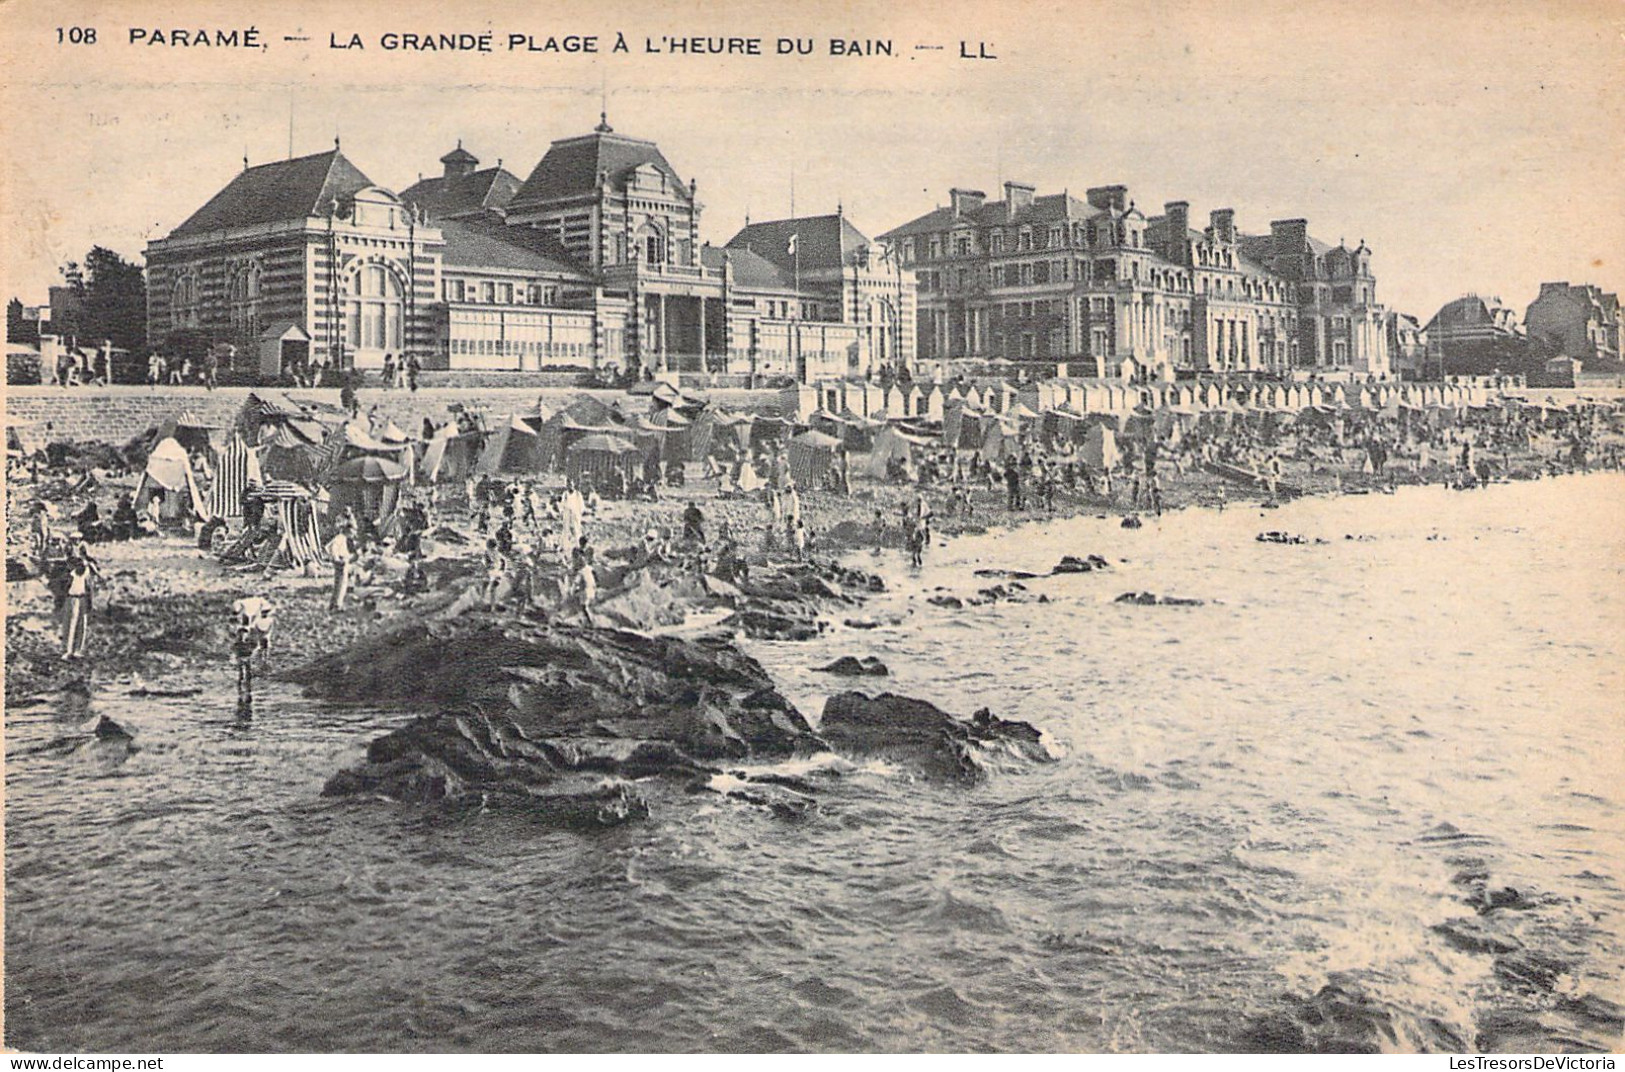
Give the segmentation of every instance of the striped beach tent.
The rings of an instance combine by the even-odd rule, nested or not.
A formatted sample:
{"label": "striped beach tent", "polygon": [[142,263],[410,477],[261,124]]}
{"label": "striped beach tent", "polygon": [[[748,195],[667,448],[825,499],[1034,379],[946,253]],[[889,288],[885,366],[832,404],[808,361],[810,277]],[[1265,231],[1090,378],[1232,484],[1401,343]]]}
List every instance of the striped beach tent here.
{"label": "striped beach tent", "polygon": [[238,517],[242,515],[243,494],[249,485],[263,483],[257,452],[247,446],[240,436],[233,436],[232,440],[218,455],[214,480],[209,491],[209,505],[212,516],[219,518]]}
{"label": "striped beach tent", "polygon": [[286,481],[272,481],[247,493],[244,497],[253,497],[265,502],[268,515],[275,516],[277,534],[274,540],[264,538],[264,529],[250,530],[222,555],[223,560],[248,559],[263,565],[300,569],[308,563],[325,564],[326,557],[322,538],[310,492],[300,485]]}

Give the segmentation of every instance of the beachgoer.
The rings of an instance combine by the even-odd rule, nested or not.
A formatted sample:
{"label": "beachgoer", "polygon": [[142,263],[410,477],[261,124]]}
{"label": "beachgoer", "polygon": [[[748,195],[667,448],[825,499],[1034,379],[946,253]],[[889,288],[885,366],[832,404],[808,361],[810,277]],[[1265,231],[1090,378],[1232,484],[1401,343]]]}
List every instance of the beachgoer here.
{"label": "beachgoer", "polygon": [[497,607],[497,595],[508,568],[507,558],[498,540],[494,538],[487,541],[484,563],[485,569],[484,597],[489,611],[495,611]]}
{"label": "beachgoer", "polygon": [[89,626],[95,582],[102,575],[82,543],[77,543],[72,550],[68,570],[68,581],[65,601],[62,608],[62,646],[64,659],[82,659],[87,648]]}
{"label": "beachgoer", "polygon": [[334,563],[333,587],[329,610],[342,611],[350,585],[353,554],[351,539],[354,527],[353,521],[346,515],[325,550]]}

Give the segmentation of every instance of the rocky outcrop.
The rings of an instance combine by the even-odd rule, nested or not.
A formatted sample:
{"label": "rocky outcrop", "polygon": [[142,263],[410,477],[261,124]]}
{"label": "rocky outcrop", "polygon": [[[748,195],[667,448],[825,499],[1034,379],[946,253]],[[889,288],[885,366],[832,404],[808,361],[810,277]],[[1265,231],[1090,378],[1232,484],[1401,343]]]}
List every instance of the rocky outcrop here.
{"label": "rocky outcrop", "polygon": [[997,718],[983,708],[968,719],[958,718],[924,701],[887,693],[872,697],[858,692],[842,692],[827,699],[818,732],[838,752],[881,757],[901,763],[929,777],[974,781],[1011,760],[1024,764],[1048,762],[1053,759],[1043,745],[1040,732],[1027,723]]}
{"label": "rocky outcrop", "polygon": [[820,743],[798,711],[778,691],[757,662],[722,640],[682,638],[469,614],[455,620],[418,624],[362,643],[293,673],[311,694],[341,700],[425,708],[446,707],[458,713],[434,716],[456,721],[440,730],[456,737],[521,742],[528,747],[551,741],[662,741],[701,761],[789,755],[816,749]]}
{"label": "rocky outcrop", "polygon": [[1145,606],[1203,606],[1205,601],[1195,598],[1167,596],[1161,596],[1151,592],[1140,591],[1122,593],[1113,602],[1120,604],[1129,604]]}
{"label": "rocky outcrop", "polygon": [[827,665],[815,668],[819,672],[845,676],[874,676],[881,677],[888,676],[889,671],[885,664],[873,656],[858,657],[847,655],[839,658]]}
{"label": "rocky outcrop", "polygon": [[1052,575],[1092,572],[1109,568],[1111,564],[1101,556],[1092,554],[1082,558],[1069,555],[1063,557],[1051,571]]}

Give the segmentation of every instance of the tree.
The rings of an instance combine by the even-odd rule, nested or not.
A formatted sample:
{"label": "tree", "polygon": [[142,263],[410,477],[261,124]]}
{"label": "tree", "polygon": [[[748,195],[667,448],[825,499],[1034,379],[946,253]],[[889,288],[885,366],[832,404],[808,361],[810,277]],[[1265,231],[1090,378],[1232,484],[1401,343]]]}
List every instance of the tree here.
{"label": "tree", "polygon": [[[146,349],[146,286],[142,267],[126,261],[114,251],[96,245],[85,257],[83,282],[76,284],[83,289],[83,311],[81,319],[81,344],[91,344],[106,339],[135,356]],[[70,286],[75,285],[70,275]]]}
{"label": "tree", "polygon": [[26,319],[24,315],[24,307],[19,298],[14,297],[8,302],[6,336],[8,341],[15,343],[33,344],[39,341],[39,326],[37,321]]}

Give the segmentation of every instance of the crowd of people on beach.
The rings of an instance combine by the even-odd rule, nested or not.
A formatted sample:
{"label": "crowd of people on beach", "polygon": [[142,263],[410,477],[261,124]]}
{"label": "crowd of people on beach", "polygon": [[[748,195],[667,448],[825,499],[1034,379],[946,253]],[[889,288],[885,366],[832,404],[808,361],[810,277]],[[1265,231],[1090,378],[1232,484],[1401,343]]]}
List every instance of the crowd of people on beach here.
{"label": "crowd of people on beach", "polygon": [[[938,517],[960,523],[1085,507],[1162,514],[1171,487],[1199,490],[1175,500],[1223,507],[1237,485],[1271,502],[1299,490],[1293,481],[1352,490],[1390,490],[1397,482],[1431,480],[1466,489],[1514,477],[1622,466],[1619,407],[1579,404],[1566,407],[1506,399],[1492,405],[1381,410],[1351,408],[1272,414],[1203,414],[1168,420],[1139,414],[1112,422],[1112,436],[1087,441],[1073,429],[1028,419],[994,451],[931,444],[890,465],[879,485],[891,485],[894,513],[875,505],[867,533],[874,546],[901,546],[914,566],[923,565]],[[323,551],[332,568],[329,612],[344,614],[357,587],[396,582],[403,596],[428,591],[431,547],[467,546],[479,559],[461,607],[571,616],[590,622],[607,575],[616,583],[643,567],[744,583],[754,561],[808,558],[817,542],[804,497],[810,493],[847,528],[879,490],[872,484],[853,494],[851,457],[844,445],[833,462],[798,482],[784,438],[741,444],[728,436],[690,463],[644,454],[639,468],[580,471],[563,481],[544,474],[495,476],[417,487],[405,482],[388,520],[350,505],[326,519]],[[91,544],[150,536],[166,528],[165,492],[155,488],[141,501],[124,492],[105,516],[93,498],[67,518],[43,497],[35,503],[33,543],[52,593],[64,659],[84,658],[100,568],[90,552]],[[642,501],[657,502],[687,481],[691,465],[707,482],[683,491],[678,523],[651,522],[628,546],[612,547],[588,534],[611,507],[635,520]],[[242,691],[251,694],[253,668],[267,659],[273,610],[264,595],[245,595],[232,620]],[[243,529],[275,535],[275,516],[253,495],[244,498]],[[228,539],[225,520],[198,523],[198,545],[218,551]],[[409,362],[385,369],[388,388],[413,387],[416,372]],[[462,433],[487,433],[483,416],[467,411],[454,417]],[[191,461],[205,491],[212,475],[209,458],[198,450]],[[422,435],[427,442],[441,430],[426,417]],[[840,542],[862,542],[847,530]],[[384,423],[374,407],[370,425]]]}

